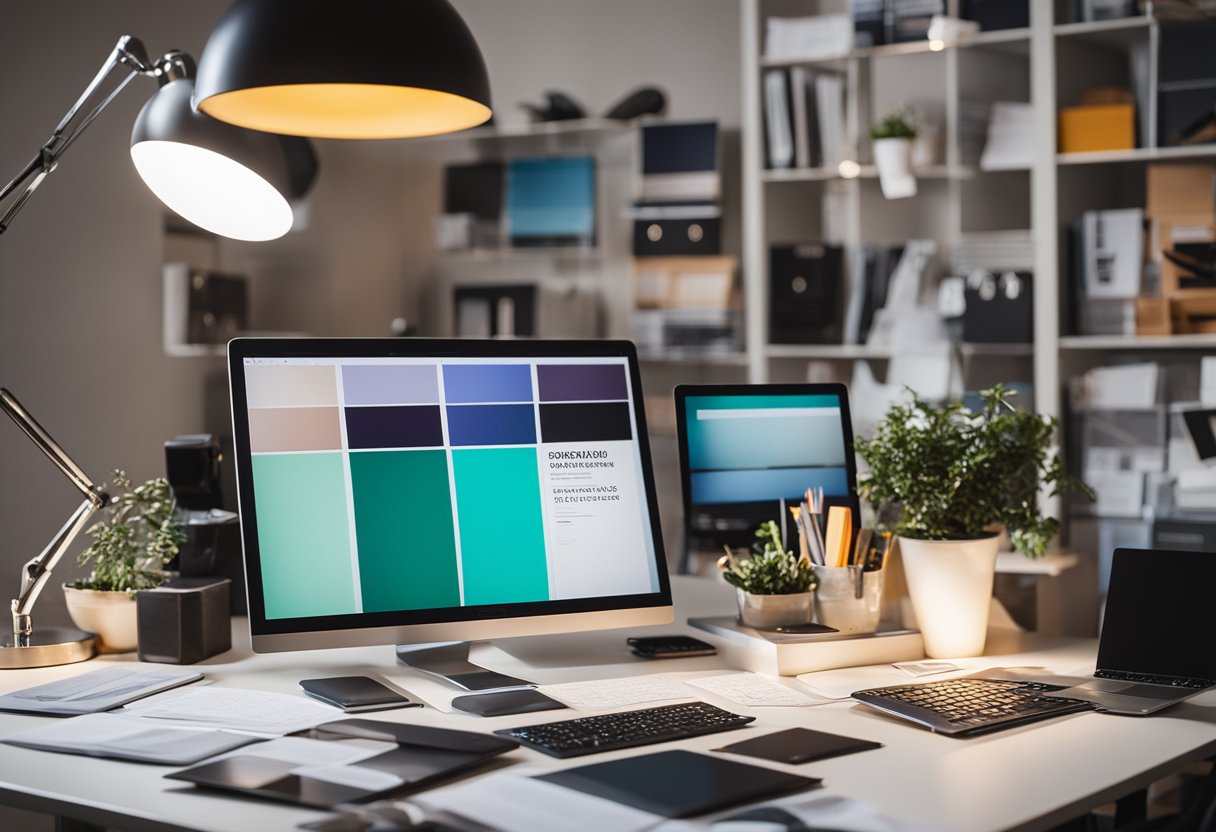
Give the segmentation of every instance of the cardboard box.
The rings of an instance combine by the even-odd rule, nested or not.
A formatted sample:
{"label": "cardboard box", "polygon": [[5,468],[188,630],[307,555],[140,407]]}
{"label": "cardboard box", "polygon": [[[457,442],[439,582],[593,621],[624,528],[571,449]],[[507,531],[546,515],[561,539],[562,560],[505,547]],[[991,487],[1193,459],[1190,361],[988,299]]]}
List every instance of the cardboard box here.
{"label": "cardboard box", "polygon": [[1172,324],[1169,298],[1163,297],[1141,297],[1136,300],[1136,336],[1166,336],[1172,334]]}
{"label": "cardboard box", "polygon": [[1208,215],[1171,215],[1164,218],[1156,218],[1150,224],[1150,259],[1159,264],[1160,292],[1163,296],[1173,296],[1182,291],[1181,278],[1184,270],[1161,253],[1179,244],[1216,242],[1216,216]]}
{"label": "cardboard box", "polygon": [[735,285],[736,260],[728,256],[709,257],[665,257],[635,258],[634,263],[635,287],[635,306],[640,309],[729,309],[739,305]]}
{"label": "cardboard box", "polygon": [[1216,217],[1216,166],[1204,164],[1179,165],[1158,163],[1148,165],[1146,173],[1146,212],[1151,218],[1182,217]]}
{"label": "cardboard box", "polygon": [[1065,107],[1059,113],[1059,138],[1060,152],[1067,153],[1131,149],[1135,148],[1135,108],[1131,103]]}
{"label": "cardboard box", "polygon": [[1197,289],[1187,291],[1184,297],[1171,297],[1171,308],[1174,331],[1181,334],[1216,334],[1216,289]]}

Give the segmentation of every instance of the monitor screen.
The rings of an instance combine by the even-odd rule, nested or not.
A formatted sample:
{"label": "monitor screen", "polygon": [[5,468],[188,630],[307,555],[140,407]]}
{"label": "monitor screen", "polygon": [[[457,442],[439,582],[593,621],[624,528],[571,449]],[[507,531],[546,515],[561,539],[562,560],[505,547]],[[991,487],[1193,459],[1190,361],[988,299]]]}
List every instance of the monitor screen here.
{"label": "monitor screen", "polygon": [[435,341],[424,339],[236,339],[229,350],[239,490],[251,627],[256,650],[480,638],[670,621],[670,593],[660,535],[635,353],[626,342]]}
{"label": "monitor screen", "polygon": [[859,519],[852,431],[845,386],[832,384],[791,384],[787,385],[683,385],[676,388],[677,419],[687,523],[693,533],[706,533],[732,545],[745,545],[755,524],[780,517],[780,500],[796,505],[809,489],[822,488],[826,505],[850,506],[855,527]]}
{"label": "monitor screen", "polygon": [[594,157],[588,156],[513,159],[509,164],[507,179],[506,214],[511,244],[518,247],[593,245],[595,241],[596,170]]}

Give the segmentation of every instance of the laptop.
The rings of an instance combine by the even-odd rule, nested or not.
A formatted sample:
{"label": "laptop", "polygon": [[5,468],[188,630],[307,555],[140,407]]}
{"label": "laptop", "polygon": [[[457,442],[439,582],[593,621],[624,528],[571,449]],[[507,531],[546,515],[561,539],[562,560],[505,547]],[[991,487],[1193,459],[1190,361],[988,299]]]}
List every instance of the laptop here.
{"label": "laptop", "polygon": [[1051,696],[1090,702],[1099,711],[1129,715],[1147,715],[1180,702],[1216,685],[1216,627],[1212,627],[1211,607],[1216,579],[1216,553],[1119,548],[1114,553],[1094,679],[1079,685],[1052,692]]}

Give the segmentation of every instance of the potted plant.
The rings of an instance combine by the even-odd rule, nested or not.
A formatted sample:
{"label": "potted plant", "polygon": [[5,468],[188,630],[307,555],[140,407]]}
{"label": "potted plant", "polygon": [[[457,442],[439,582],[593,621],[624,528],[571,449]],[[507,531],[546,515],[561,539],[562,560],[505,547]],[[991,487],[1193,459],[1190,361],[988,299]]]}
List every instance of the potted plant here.
{"label": "potted plant", "polygon": [[911,169],[912,153],[912,143],[918,132],[908,112],[901,111],[888,115],[872,126],[870,132],[875,163],[878,170],[881,188],[885,197],[891,199],[910,197],[917,194],[917,185]]}
{"label": "potted plant", "polygon": [[872,438],[857,442],[858,452],[870,469],[858,479],[860,492],[884,517],[892,508],[899,511],[893,530],[897,535],[912,604],[930,657],[979,656],[984,646],[1000,528],[1007,530],[1014,549],[1029,557],[1041,557],[1060,527],[1057,519],[1043,516],[1036,501],[1041,490],[1050,487],[1052,495],[1075,487],[1088,493],[1086,485],[1064,473],[1059,457],[1052,450],[1056,421],[1011,406],[1012,392],[999,385],[981,393],[983,408],[975,414],[956,402],[936,407],[914,396],[910,403],[897,403],[888,410]]}
{"label": "potted plant", "polygon": [[758,528],[752,554],[741,559],[728,549],[718,563],[726,581],[736,588],[740,620],[744,625],[764,630],[773,630],[780,626],[812,622],[816,577],[810,563],[784,548],[777,523],[769,520]]}
{"label": "potted plant", "polygon": [[136,486],[122,470],[115,470],[113,480],[112,500],[104,510],[105,516],[85,532],[93,541],[79,556],[78,563],[93,567],[87,578],[63,585],[69,614],[78,628],[97,633],[101,652],[126,652],[135,649],[137,642],[135,592],[161,585],[165,577],[165,566],[176,557],[185,537],[175,517],[176,504],[167,481],[161,477]]}

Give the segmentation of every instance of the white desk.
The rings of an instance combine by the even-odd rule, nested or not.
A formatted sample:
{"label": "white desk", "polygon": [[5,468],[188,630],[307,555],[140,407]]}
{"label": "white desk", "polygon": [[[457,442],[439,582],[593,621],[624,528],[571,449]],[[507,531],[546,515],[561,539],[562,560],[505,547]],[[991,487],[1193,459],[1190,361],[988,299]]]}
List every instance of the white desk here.
{"label": "white desk", "polygon": [[[824,779],[823,792],[872,801],[889,814],[951,832],[1044,829],[1138,788],[1186,764],[1216,754],[1216,693],[1209,693],[1148,719],[1083,713],[971,740],[946,739],[848,701],[815,707],[746,709],[706,696],[713,703],[758,716],[747,729],[683,741],[681,747],[706,752],[727,742],[797,725],[883,742],[883,749],[804,765],[773,767]],[[162,778],[169,768],[28,750],[0,744],[0,803],[129,830],[162,829],[271,832],[321,817],[323,813],[249,799],[230,798]],[[676,576],[677,625],[665,627],[516,640],[511,657],[488,645],[476,658],[494,669],[547,683],[719,667],[717,657],[652,662],[631,657],[623,641],[630,632],[692,631],[683,623],[688,615],[721,614],[733,608],[731,590],[719,581]],[[239,631],[234,650],[199,665],[216,684],[296,693],[299,678],[366,673],[383,676],[409,690],[416,680],[411,670],[395,667],[390,647],[319,651],[257,656],[249,652],[247,636]],[[1088,641],[1013,635],[990,643],[991,665],[1043,665],[1061,673],[1093,662],[1095,643]],[[576,715],[566,711],[482,719],[425,708],[373,713],[373,718],[482,731]],[[131,657],[105,657],[70,667],[0,672],[0,690],[11,690],[95,669],[103,663],[133,661]],[[547,770],[652,751],[670,746],[654,746],[561,761],[522,748],[501,759]],[[0,713],[0,737],[40,724],[45,718]]]}

